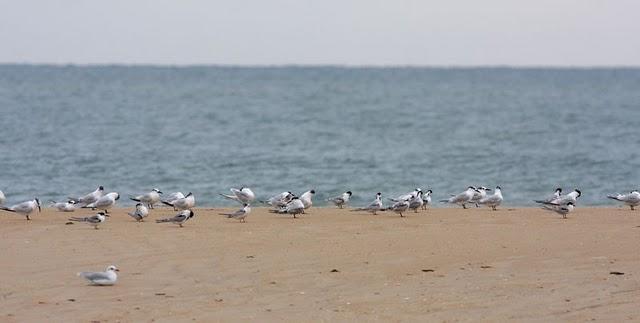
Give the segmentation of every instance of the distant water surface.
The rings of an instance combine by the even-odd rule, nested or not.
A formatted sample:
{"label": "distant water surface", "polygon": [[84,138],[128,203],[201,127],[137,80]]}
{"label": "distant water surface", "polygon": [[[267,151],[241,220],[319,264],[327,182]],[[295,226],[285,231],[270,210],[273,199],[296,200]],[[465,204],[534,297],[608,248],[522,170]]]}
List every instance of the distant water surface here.
{"label": "distant water surface", "polygon": [[[251,186],[261,199],[288,189],[298,193],[314,187],[318,204],[325,198],[349,190],[354,191],[354,205],[365,204],[379,191],[389,198],[419,187],[433,190],[436,200],[464,190],[468,185],[502,186],[507,205],[529,206],[533,197],[548,196],[556,187],[581,188],[585,205],[609,205],[605,194],[640,188],[640,69],[384,68],[282,67],[278,68],[101,66],[97,67],[0,65],[0,188],[7,196],[8,204],[38,196],[44,201],[89,192],[99,185],[125,196],[157,187],[166,192],[179,191],[195,193],[199,205],[231,205],[216,194],[234,186]],[[121,205],[133,203],[123,198]]]}

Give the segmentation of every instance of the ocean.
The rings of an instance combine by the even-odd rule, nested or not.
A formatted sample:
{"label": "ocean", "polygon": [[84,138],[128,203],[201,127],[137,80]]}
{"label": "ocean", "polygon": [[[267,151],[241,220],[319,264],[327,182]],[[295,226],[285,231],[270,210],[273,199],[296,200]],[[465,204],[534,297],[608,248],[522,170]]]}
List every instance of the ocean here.
{"label": "ocean", "polygon": [[354,193],[352,205],[363,205],[372,200],[377,191],[390,198],[417,188],[434,190],[434,201],[462,191],[469,185],[492,187],[500,184],[507,206],[534,206],[532,199],[548,196],[557,187],[582,190],[581,205],[614,205],[605,195],[640,188],[640,133],[640,69],[616,68],[577,69],[517,68],[430,68],[254,67],[58,66],[0,65],[0,187],[10,204],[37,197],[44,201],[91,192],[99,185],[121,194],[120,206],[134,205],[125,197],[157,187],[164,192],[194,192],[198,206],[236,206],[218,195],[232,187],[249,186],[262,199],[283,191],[301,192],[314,188],[316,205],[325,205],[324,199],[350,189]]}

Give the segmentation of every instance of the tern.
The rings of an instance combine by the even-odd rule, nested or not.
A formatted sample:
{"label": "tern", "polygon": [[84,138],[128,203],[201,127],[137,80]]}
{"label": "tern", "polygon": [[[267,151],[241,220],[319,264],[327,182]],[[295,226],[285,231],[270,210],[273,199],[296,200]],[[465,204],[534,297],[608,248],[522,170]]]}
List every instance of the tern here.
{"label": "tern", "polygon": [[126,213],[134,219],[139,222],[143,222],[145,217],[147,217],[149,213],[149,209],[142,203],[137,203],[136,205],[136,209],[132,212]]}
{"label": "tern", "polygon": [[352,191],[347,191],[339,196],[327,199],[327,201],[331,202],[337,206],[342,209],[344,205],[348,203],[352,195]]}
{"label": "tern", "polygon": [[77,206],[75,201],[74,200],[70,200],[67,202],[56,202],[52,200],[50,202],[50,206],[56,208],[58,211],[63,212],[71,212],[75,211],[76,207]]}
{"label": "tern", "polygon": [[637,190],[633,190],[635,191],[632,191],[628,194],[621,194],[611,195],[607,196],[608,198],[622,202],[630,207],[633,211],[636,206],[640,205],[640,192]]}
{"label": "tern", "polygon": [[559,199],[562,195],[562,188],[556,188],[555,192],[553,194],[542,200],[534,200],[534,202],[539,203],[547,203],[552,202]]}
{"label": "tern", "polygon": [[489,189],[483,186],[479,186],[474,193],[474,195],[471,200],[470,203],[475,203],[476,207],[479,207],[479,201],[487,196],[487,191],[491,191],[491,189]]}
{"label": "tern", "polygon": [[351,210],[354,211],[366,211],[372,213],[373,215],[377,215],[377,211],[383,211],[384,207],[383,208],[382,197],[382,193],[378,192],[373,202],[368,205],[368,206]]}
{"label": "tern", "polygon": [[112,208],[116,203],[116,202],[120,197],[118,193],[116,192],[110,192],[101,197],[96,201],[93,203],[83,206],[83,208],[87,208],[102,210],[107,214],[108,214],[108,209]]}
{"label": "tern", "polygon": [[23,202],[9,207],[0,207],[0,210],[4,210],[6,211],[13,212],[21,214],[25,216],[27,220],[31,220],[29,215],[37,209],[41,213],[41,208],[39,199],[35,198],[34,200],[28,201]]}
{"label": "tern", "polygon": [[[172,204],[173,203],[177,200],[185,197],[183,193],[181,192],[175,192],[166,196],[166,198],[164,201]],[[178,211],[177,210],[174,206],[174,211]],[[160,201],[163,203],[165,202]]]}
{"label": "tern", "polygon": [[538,203],[550,205],[568,205],[566,204],[571,203],[575,206],[577,203],[577,199],[581,196],[581,192],[579,189],[575,189],[575,190],[563,196],[560,196],[550,201],[542,200],[544,201],[535,201]]}
{"label": "tern", "polygon": [[277,209],[281,208],[287,205],[291,200],[294,196],[290,191],[286,191],[288,192],[283,192],[272,197],[265,201],[261,201],[261,203],[269,205]]}
{"label": "tern", "polygon": [[312,189],[312,190],[306,192],[301,195],[299,199],[303,203],[304,207],[304,209],[308,209],[312,206],[313,202],[312,203],[312,198],[315,193],[315,190]]}
{"label": "tern", "polygon": [[80,205],[81,206],[85,206],[89,204],[95,203],[98,199],[104,195],[104,188],[103,186],[99,186],[96,190],[84,196],[77,198],[69,197],[69,200],[73,200],[75,203]]}
{"label": "tern", "polygon": [[415,196],[422,193],[422,192],[421,188],[416,188],[415,190],[409,193],[404,194],[396,198],[389,198],[390,201],[396,202],[415,198]]}
{"label": "tern", "polygon": [[98,230],[98,226],[106,220],[106,214],[103,212],[99,212],[95,215],[86,217],[73,217],[69,218],[70,221],[81,222],[85,222],[90,225],[91,225],[95,228],[94,229]]}
{"label": "tern", "polygon": [[86,279],[92,284],[95,285],[106,286],[110,286],[115,284],[117,280],[117,273],[115,273],[120,271],[116,266],[111,265],[106,268],[105,272],[81,272],[77,273],[77,275]]}
{"label": "tern", "polygon": [[422,198],[423,200],[422,210],[426,210],[428,205],[431,205],[431,194],[434,193],[430,189],[426,191]]}
{"label": "tern", "polygon": [[195,216],[194,212],[191,210],[186,209],[188,210],[183,210],[174,216],[170,218],[168,218],[156,220],[156,223],[173,223],[177,224],[181,227],[183,227],[183,224],[187,221]]}
{"label": "tern", "polygon": [[463,192],[459,194],[453,196],[448,199],[439,201],[442,202],[452,204],[457,204],[461,205],[465,210],[466,208],[466,204],[470,202],[474,195],[477,191],[473,186],[469,186],[466,191]]}
{"label": "tern", "polygon": [[134,197],[130,197],[131,200],[138,202],[145,203],[146,205],[149,209],[153,209],[155,204],[159,202],[160,202],[160,195],[163,194],[159,189],[155,188],[153,188],[150,192],[140,195]]}
{"label": "tern", "polygon": [[424,202],[422,198],[423,193],[422,191],[418,191],[416,195],[412,198],[408,200],[409,202],[409,209],[415,210],[414,211],[414,213],[417,213],[419,208],[421,208],[424,204]]}
{"label": "tern", "polygon": [[246,222],[246,218],[249,213],[251,212],[251,208],[249,204],[244,204],[242,208],[232,213],[220,213],[220,214],[225,216],[228,218],[234,218],[240,220],[240,222]]}
{"label": "tern", "polygon": [[284,214],[292,214],[295,219],[296,215],[304,213],[304,211],[305,207],[303,202],[298,197],[294,196],[289,203],[280,209],[278,210],[270,210],[270,212]]}
{"label": "tern", "polygon": [[409,199],[405,199],[407,200],[398,201],[393,204],[389,209],[397,213],[402,217],[404,217],[402,213],[403,212],[404,212],[409,208],[410,204]]}
{"label": "tern", "polygon": [[228,199],[229,199],[233,200],[242,204],[247,204],[255,200],[255,195],[250,188],[242,187],[239,189],[231,188],[230,191],[234,194],[232,195],[218,194],[220,195]]}
{"label": "tern", "polygon": [[496,188],[493,195],[486,196],[478,201],[479,204],[486,205],[490,207],[495,211],[497,207],[498,206],[502,203],[503,199],[500,186],[496,186]]}
{"label": "tern", "polygon": [[559,205],[547,204],[543,205],[543,209],[555,212],[563,216],[563,220],[567,218],[567,214],[573,211],[575,207],[573,202],[568,202],[567,204],[563,205]]}
{"label": "tern", "polygon": [[175,210],[189,210],[195,206],[195,199],[192,193],[190,191],[185,197],[181,198],[175,200],[170,202],[168,201],[163,201],[161,202],[165,204],[174,207]]}

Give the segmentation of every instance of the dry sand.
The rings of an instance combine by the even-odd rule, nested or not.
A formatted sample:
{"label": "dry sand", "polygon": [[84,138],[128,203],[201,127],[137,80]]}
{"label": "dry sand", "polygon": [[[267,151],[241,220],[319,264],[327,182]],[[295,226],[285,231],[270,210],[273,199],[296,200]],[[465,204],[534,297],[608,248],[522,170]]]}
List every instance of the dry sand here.
{"label": "dry sand", "polygon": [[[145,223],[137,223],[127,216],[124,209],[116,210],[99,231],[83,224],[65,225],[67,216],[87,214],[91,212],[61,213],[48,209],[30,221],[12,213],[0,212],[0,243],[2,267],[0,278],[0,321],[59,321],[291,321],[576,321],[640,321],[640,211],[631,211],[627,208],[579,208],[565,221],[557,215],[537,209],[502,209],[496,212],[485,209],[433,209],[401,218],[388,212],[373,215],[329,208],[315,208],[299,219],[269,214],[265,208],[255,208],[244,224],[218,215],[219,209],[196,209],[196,217],[182,228],[171,224],[155,224],[153,220],[173,213],[168,207],[154,210]],[[74,274],[79,271],[102,270],[109,264],[116,264],[121,270],[118,283],[111,287],[91,287]],[[613,275],[614,270],[625,275]]]}

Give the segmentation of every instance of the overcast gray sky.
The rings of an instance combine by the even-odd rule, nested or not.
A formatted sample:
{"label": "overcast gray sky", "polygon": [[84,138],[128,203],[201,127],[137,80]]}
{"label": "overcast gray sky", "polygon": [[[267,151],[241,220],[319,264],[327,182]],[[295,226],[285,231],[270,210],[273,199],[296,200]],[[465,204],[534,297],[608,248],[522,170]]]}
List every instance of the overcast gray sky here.
{"label": "overcast gray sky", "polygon": [[640,0],[470,0],[466,1],[390,0],[386,1],[366,0],[232,0],[228,1],[164,0],[93,1],[89,0],[0,0],[0,62],[31,63],[220,64],[247,65],[298,64],[393,65],[516,65],[585,66],[640,65]]}

